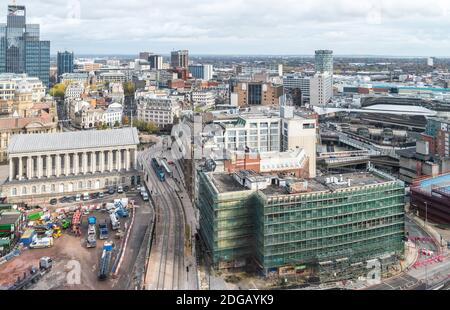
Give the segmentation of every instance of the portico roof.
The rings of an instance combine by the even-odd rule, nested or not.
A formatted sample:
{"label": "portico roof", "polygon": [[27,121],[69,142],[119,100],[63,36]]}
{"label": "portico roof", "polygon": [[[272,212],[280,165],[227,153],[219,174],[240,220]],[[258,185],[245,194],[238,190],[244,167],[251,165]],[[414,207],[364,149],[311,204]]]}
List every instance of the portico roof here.
{"label": "portico roof", "polygon": [[102,148],[135,145],[139,144],[138,132],[136,128],[123,128],[122,129],[98,130],[54,133],[34,134],[20,134],[12,136],[8,150],[8,154],[17,154],[41,152],[52,152],[76,150],[81,151],[96,148]]}

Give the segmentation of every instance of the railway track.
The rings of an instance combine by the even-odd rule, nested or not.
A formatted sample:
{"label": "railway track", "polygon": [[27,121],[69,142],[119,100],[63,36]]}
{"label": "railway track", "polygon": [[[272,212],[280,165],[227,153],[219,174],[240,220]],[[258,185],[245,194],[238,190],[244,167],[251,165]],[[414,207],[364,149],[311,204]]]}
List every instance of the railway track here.
{"label": "railway track", "polygon": [[[179,290],[184,288],[184,219],[183,211],[177,198],[174,189],[166,182],[160,182],[152,170],[148,170],[150,179],[152,185],[153,195],[157,197],[156,201],[158,213],[157,223],[159,228],[155,237],[156,242],[155,246],[158,250],[159,255],[151,255],[149,263],[154,265],[153,272],[148,275],[147,279],[152,283],[151,288],[158,290]],[[155,258],[158,262],[158,266],[155,266]]]}

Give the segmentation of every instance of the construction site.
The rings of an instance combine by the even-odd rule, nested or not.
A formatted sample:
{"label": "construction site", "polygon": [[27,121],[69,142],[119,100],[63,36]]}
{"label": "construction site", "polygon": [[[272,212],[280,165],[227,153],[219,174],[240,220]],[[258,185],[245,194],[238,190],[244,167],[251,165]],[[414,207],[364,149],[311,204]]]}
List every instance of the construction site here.
{"label": "construction site", "polygon": [[[22,206],[12,205],[3,205],[0,212],[0,227],[2,234],[3,254],[0,259],[0,288],[9,290],[28,289],[48,290],[53,289],[98,289],[102,290],[117,289],[134,289],[141,286],[144,274],[145,262],[151,240],[150,223],[153,219],[153,212],[148,204],[141,199],[140,194],[130,194],[113,196],[91,203],[82,203],[61,207],[32,208],[28,210]],[[11,233],[6,233],[5,227],[9,225]]]}
{"label": "construction site", "polygon": [[371,168],[366,172],[352,173],[334,176],[323,176],[307,180],[277,175],[263,175],[248,171],[231,174],[199,173],[199,186],[198,205],[200,212],[200,233],[209,254],[212,266],[217,270],[248,270],[253,266],[258,266],[257,272],[269,278],[306,276],[322,282],[352,279],[367,275],[367,266],[376,261],[380,263],[382,272],[386,274],[397,268],[405,248],[403,239],[405,235],[404,218],[404,198],[405,188],[403,183],[378,170]]}

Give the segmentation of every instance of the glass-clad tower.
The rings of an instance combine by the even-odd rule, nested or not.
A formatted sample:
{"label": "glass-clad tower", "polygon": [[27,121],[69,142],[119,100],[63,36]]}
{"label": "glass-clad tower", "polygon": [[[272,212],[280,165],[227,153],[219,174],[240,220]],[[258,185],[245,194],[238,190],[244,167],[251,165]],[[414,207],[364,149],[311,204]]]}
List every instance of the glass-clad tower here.
{"label": "glass-clad tower", "polygon": [[26,10],[25,6],[13,5],[8,6],[7,24],[0,24],[0,73],[26,73],[30,76],[40,78],[45,85],[49,86],[50,52],[50,41],[40,41],[40,28],[38,24],[26,24]]}
{"label": "glass-clad tower", "polygon": [[319,50],[315,51],[315,64],[316,72],[318,73],[322,73],[329,72],[332,76],[333,74],[333,68],[334,64],[333,57],[333,51],[329,50]]}
{"label": "glass-clad tower", "polygon": [[58,81],[60,81],[61,77],[64,73],[73,73],[74,67],[74,56],[73,52],[63,51],[65,52],[58,52],[57,55],[57,69]]}

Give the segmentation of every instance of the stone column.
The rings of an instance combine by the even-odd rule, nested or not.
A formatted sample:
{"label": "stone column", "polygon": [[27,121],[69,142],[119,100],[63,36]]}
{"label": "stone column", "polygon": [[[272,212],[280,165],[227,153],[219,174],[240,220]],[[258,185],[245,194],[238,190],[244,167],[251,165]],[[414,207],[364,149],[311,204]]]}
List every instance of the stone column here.
{"label": "stone column", "polygon": [[137,150],[135,147],[133,150],[133,168],[136,169],[137,169]]}
{"label": "stone column", "polygon": [[55,168],[56,172],[56,177],[59,177],[61,173],[61,167],[62,163],[61,158],[61,154],[56,154],[56,164]]}
{"label": "stone column", "polygon": [[79,161],[78,153],[74,153],[73,156],[73,171],[74,175],[78,175],[79,171],[79,166],[78,168],[79,163],[78,159]]}
{"label": "stone column", "polygon": [[37,176],[40,180],[42,178],[43,174],[43,156],[41,155],[40,154],[37,158]]}
{"label": "stone column", "polygon": [[127,171],[130,170],[130,151],[131,150],[127,149],[125,151],[125,168]]}
{"label": "stone column", "polygon": [[52,156],[50,155],[46,155],[46,167],[47,171],[46,174],[47,178],[50,178],[52,175]]}
{"label": "stone column", "polygon": [[65,173],[63,173],[67,176],[71,175],[70,174],[70,155],[71,154],[67,153],[64,155],[65,161]]}
{"label": "stone column", "polygon": [[105,170],[105,166],[104,164],[105,160],[104,151],[101,151],[99,157],[100,163],[100,167],[99,169],[102,174]]}
{"label": "stone column", "polygon": [[108,171],[111,172],[113,171],[113,151],[111,150],[109,151],[108,152]]}
{"label": "stone column", "polygon": [[84,152],[82,154],[82,158],[83,174],[86,175],[87,173],[87,154],[88,153]]}
{"label": "stone column", "polygon": [[97,170],[97,159],[96,161],[97,152],[95,151],[91,153],[91,162],[92,170],[91,168],[93,175]]}
{"label": "stone column", "polygon": [[116,158],[117,164],[117,170],[120,172],[122,168],[122,150],[120,149],[116,152],[117,156]]}
{"label": "stone column", "polygon": [[15,179],[14,173],[15,169],[14,168],[14,163],[15,159],[14,157],[10,157],[9,166],[9,180],[10,182]]}
{"label": "stone column", "polygon": [[27,158],[27,162],[26,173],[27,179],[31,179],[32,177],[32,157],[30,156],[28,157]]}
{"label": "stone column", "polygon": [[23,162],[22,157],[19,157],[19,167],[18,172],[19,176],[19,180],[22,180],[23,174]]}

